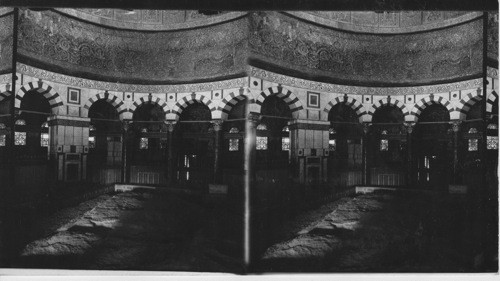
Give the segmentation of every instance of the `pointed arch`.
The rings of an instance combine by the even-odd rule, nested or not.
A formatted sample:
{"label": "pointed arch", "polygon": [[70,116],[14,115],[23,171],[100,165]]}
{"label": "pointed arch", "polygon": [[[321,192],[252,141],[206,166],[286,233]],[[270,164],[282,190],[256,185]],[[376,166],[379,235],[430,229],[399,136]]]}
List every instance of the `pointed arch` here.
{"label": "pointed arch", "polygon": [[87,109],[83,111],[83,117],[88,117],[88,112],[93,103],[94,103],[100,100],[105,100],[114,107],[120,117],[120,119],[124,119],[122,118],[122,114],[128,111],[127,107],[126,106],[122,100],[115,95],[106,91],[106,92],[103,93],[99,93],[92,97],[85,103],[84,108],[85,109]]}
{"label": "pointed arch", "polygon": [[188,95],[179,100],[170,111],[167,112],[167,120],[178,120],[181,113],[186,108],[191,104],[197,102],[201,103],[205,105],[210,109],[211,113],[212,119],[217,119],[217,108],[211,100],[205,96],[200,94],[193,93],[190,95]]}
{"label": "pointed arch", "polygon": [[140,105],[145,104],[156,104],[160,106],[163,110],[163,111],[166,115],[169,111],[167,103],[163,100],[157,97],[153,97],[152,94],[147,95],[149,96],[144,96],[133,102],[129,109],[127,111],[131,113],[133,113]]}
{"label": "pointed arch", "polygon": [[492,91],[488,96],[488,98],[486,106],[486,111],[489,113],[498,114],[498,112],[492,113],[494,103],[497,102],[498,98],[498,93],[497,95],[496,91]]}
{"label": "pointed arch", "polygon": [[360,122],[362,122],[363,115],[366,114],[366,111],[361,103],[355,99],[349,96],[345,95],[342,97],[337,97],[328,103],[323,110],[326,114],[325,116],[327,117],[329,112],[331,108],[340,103],[343,103],[353,109],[356,113]]}
{"label": "pointed arch", "polygon": [[43,95],[49,102],[52,114],[57,114],[60,107],[64,105],[64,104],[59,94],[49,85],[41,81],[36,82],[30,82],[22,86],[17,92],[15,99],[15,108],[20,109],[22,99],[26,93],[33,90]]}
{"label": "pointed arch", "polygon": [[423,110],[427,107],[433,104],[439,104],[444,106],[448,111],[450,115],[450,119],[452,119],[451,113],[454,111],[454,108],[452,107],[450,102],[446,99],[440,96],[437,97],[432,94],[418,101],[415,105],[412,110],[412,114],[414,117],[414,121],[417,122]]}
{"label": "pointed arch", "polygon": [[408,109],[404,104],[404,103],[396,99],[394,99],[389,96],[389,97],[384,98],[379,100],[370,107],[368,111],[368,114],[373,116],[376,110],[383,106],[391,105],[396,107],[399,108],[405,117],[409,115],[410,115],[410,111]]}
{"label": "pointed arch", "polygon": [[476,92],[473,92],[469,93],[460,100],[460,104],[457,106],[456,111],[459,111],[459,119],[461,120],[465,120],[467,114],[471,108],[475,103],[480,101],[482,100],[481,91],[479,88]]}
{"label": "pointed arch", "polygon": [[239,93],[232,92],[223,99],[220,106],[218,108],[219,111],[221,111],[221,119],[226,120],[233,107],[239,102],[241,101],[248,100],[247,94],[246,96],[245,94],[245,90],[242,88],[240,88]]}
{"label": "pointed arch", "polygon": [[257,98],[255,102],[255,107],[253,108],[253,112],[260,113],[262,105],[264,101],[268,96],[275,95],[284,101],[289,107],[292,115],[296,115],[298,111],[302,110],[303,107],[299,99],[289,90],[281,86],[277,86],[275,87],[271,87],[261,92]]}

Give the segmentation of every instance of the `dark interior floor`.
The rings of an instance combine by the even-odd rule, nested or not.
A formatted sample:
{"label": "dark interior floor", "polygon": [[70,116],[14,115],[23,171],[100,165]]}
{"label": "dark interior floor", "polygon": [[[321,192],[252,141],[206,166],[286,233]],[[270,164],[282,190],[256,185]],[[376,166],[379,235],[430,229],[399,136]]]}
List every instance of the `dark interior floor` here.
{"label": "dark interior floor", "polygon": [[242,234],[240,213],[227,211],[227,206],[223,207],[213,204],[201,203],[194,200],[185,200],[174,195],[148,190],[135,191],[102,196],[96,199],[83,203],[76,207],[62,210],[43,219],[45,223],[32,225],[30,229],[35,229],[40,236],[16,251],[10,261],[9,267],[65,269],[130,270],[233,272],[240,272],[244,270],[241,260],[242,255],[241,240]]}
{"label": "dark interior floor", "polygon": [[[339,200],[303,214],[294,219],[275,227],[274,231],[279,238],[259,256],[253,269],[258,272],[489,272],[496,272],[498,261],[498,246],[495,240],[496,235],[484,235],[485,225],[478,220],[478,211],[470,205],[465,197],[442,196],[434,194],[393,192],[379,192],[356,196]],[[483,243],[489,239],[493,242],[486,247]],[[498,230],[490,228],[493,232]]]}
{"label": "dark interior floor", "polygon": [[383,192],[345,197],[315,208],[296,210],[292,207],[271,209],[254,218],[253,226],[260,226],[259,231],[252,231],[254,262],[248,270],[242,264],[243,248],[242,212],[237,208],[238,204],[228,205],[228,200],[203,200],[150,190],[136,190],[129,192],[106,194],[69,208],[64,208],[48,215],[33,212],[19,213],[2,220],[2,267],[19,268],[177,271],[230,272],[234,273],[255,272],[496,272],[498,268],[498,220],[496,214],[481,215],[481,210],[469,197],[417,192]]}

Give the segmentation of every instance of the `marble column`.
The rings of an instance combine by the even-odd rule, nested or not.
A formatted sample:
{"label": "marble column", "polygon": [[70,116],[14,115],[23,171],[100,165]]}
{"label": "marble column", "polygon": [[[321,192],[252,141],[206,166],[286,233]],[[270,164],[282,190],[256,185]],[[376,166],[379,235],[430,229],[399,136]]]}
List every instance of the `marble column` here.
{"label": "marble column", "polygon": [[221,181],[220,165],[221,143],[221,137],[223,120],[215,120],[210,122],[212,123],[214,130],[214,156],[213,177],[213,182],[216,183],[220,183]]}
{"label": "marble column", "polygon": [[255,169],[256,147],[256,127],[260,120],[259,114],[255,113],[249,113],[247,116],[247,120],[245,124],[244,156],[244,170],[245,174],[244,187],[244,258],[244,263],[248,265],[250,262],[251,257],[250,248],[250,232],[251,228],[250,205],[250,190],[255,181]]}
{"label": "marble column", "polygon": [[122,137],[123,141],[122,148],[122,174],[121,172],[122,179],[122,183],[129,183],[128,168],[128,159],[127,155],[128,141],[128,134],[130,127],[130,120],[123,120],[122,123]]}
{"label": "marble column", "polygon": [[452,125],[453,137],[453,183],[457,184],[460,180],[459,181],[458,161],[458,134],[460,130],[461,124],[463,122],[456,120],[458,121],[454,121],[450,124]]}
{"label": "marble column", "polygon": [[168,164],[167,162],[168,168],[167,174],[168,178],[168,182],[171,184],[175,182],[174,165],[174,161],[173,148],[174,144],[173,137],[173,133],[175,126],[176,122],[172,121],[166,121],[168,135],[167,136],[168,145],[167,143],[168,149],[168,154],[167,158]]}
{"label": "marble column", "polygon": [[367,146],[370,144],[368,140],[368,135],[372,124],[370,123],[365,123],[367,122],[363,123],[363,132],[362,147],[363,175],[363,185],[368,185],[369,181],[368,180],[369,172],[369,168],[367,158],[368,160],[367,153],[368,153]]}
{"label": "marble column", "polygon": [[415,124],[414,122],[406,122],[405,121],[404,126],[406,132],[407,144],[407,166],[406,185],[410,188],[413,184],[413,169],[412,165],[413,161],[412,142],[412,135]]}

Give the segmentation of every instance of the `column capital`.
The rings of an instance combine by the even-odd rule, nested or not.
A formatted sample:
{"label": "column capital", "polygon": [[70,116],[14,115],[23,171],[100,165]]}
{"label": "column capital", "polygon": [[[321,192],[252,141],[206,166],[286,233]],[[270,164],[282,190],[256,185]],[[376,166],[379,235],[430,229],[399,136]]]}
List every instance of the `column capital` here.
{"label": "column capital", "polygon": [[249,113],[247,116],[248,121],[253,124],[255,125],[260,122],[261,118],[260,114],[254,113]]}
{"label": "column capital", "polygon": [[213,120],[210,122],[212,125],[214,129],[214,131],[218,132],[219,131],[222,129],[223,121],[224,120],[218,119],[217,120]]}
{"label": "column capital", "polygon": [[366,134],[369,132],[370,128],[372,125],[372,123],[370,122],[364,122],[362,123],[363,127],[363,131],[365,135]]}
{"label": "column capital", "polygon": [[174,128],[176,124],[176,122],[174,121],[164,121],[164,123],[167,127],[167,131],[169,132],[173,132]]}
{"label": "column capital", "polygon": [[462,122],[461,120],[454,120],[456,121],[451,121],[450,123],[452,126],[452,130],[455,134],[456,133],[460,130],[460,126]]}
{"label": "column capital", "polygon": [[404,128],[408,134],[412,134],[413,130],[413,129],[416,124],[415,122],[404,122],[403,124]]}
{"label": "column capital", "polygon": [[125,132],[127,132],[129,130],[130,126],[130,125],[132,122],[132,120],[127,119],[123,119],[125,120],[122,120],[122,127]]}

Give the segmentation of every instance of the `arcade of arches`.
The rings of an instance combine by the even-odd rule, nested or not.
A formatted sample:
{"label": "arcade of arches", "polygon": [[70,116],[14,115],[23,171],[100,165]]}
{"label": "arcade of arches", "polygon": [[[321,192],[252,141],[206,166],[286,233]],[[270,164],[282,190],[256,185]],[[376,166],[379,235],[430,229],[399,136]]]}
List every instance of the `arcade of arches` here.
{"label": "arcade of arches", "polygon": [[[62,185],[82,182],[97,185],[127,184],[165,186],[211,193],[215,187],[232,196],[242,196],[243,177],[248,170],[255,189],[254,202],[258,204],[317,194],[321,197],[356,186],[376,186],[421,189],[447,192],[450,186],[468,186],[472,189],[481,168],[486,166],[495,186],[498,144],[498,69],[490,62],[485,74],[476,63],[482,55],[482,35],[482,13],[443,13],[442,21],[417,23],[385,29],[368,28],[349,22],[349,33],[336,29],[340,24],[319,14],[263,12],[202,14],[207,23],[178,22],[174,31],[159,25],[144,35],[156,45],[144,52],[140,34],[149,25],[120,23],[115,19],[92,23],[93,16],[66,9],[39,11],[22,8],[19,12],[19,44],[16,57],[16,81],[12,83],[11,69],[0,76],[0,154],[2,158],[0,177],[2,181],[12,178],[23,194],[46,194],[48,185]],[[411,49],[418,44],[449,33],[454,46],[441,41],[425,45],[421,56]],[[319,40],[317,44],[304,36],[308,20],[319,21],[310,31]],[[361,47],[356,52],[340,51],[354,46],[355,40],[365,40],[372,53]],[[394,45],[374,47],[377,37],[389,34]],[[5,25],[12,24],[13,9],[2,9],[0,18]],[[388,52],[392,47],[401,64],[387,65]],[[288,40],[297,51],[278,46],[278,40]],[[219,36],[215,43],[202,34],[211,32]],[[79,28],[87,30],[82,38],[73,37]],[[92,45],[86,41],[91,35],[99,38]],[[497,44],[489,42],[488,57]],[[447,57],[441,61],[439,50],[445,50]],[[165,61],[154,61],[160,57],[170,57]],[[497,13],[490,13],[489,18],[498,18]],[[46,34],[49,41],[35,34]],[[483,89],[483,76],[488,81]],[[172,55],[160,56],[164,52]]]}

